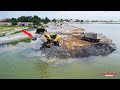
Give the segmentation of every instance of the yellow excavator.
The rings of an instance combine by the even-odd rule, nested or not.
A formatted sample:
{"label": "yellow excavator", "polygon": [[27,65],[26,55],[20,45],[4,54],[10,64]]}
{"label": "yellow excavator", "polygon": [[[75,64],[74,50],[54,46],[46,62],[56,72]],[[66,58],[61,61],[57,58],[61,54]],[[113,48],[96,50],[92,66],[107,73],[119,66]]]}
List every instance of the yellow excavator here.
{"label": "yellow excavator", "polygon": [[59,43],[62,38],[60,38],[62,37],[56,34],[54,35],[50,35],[47,33],[46,32],[43,36],[45,37],[47,41],[42,44],[42,48],[41,46],[40,49],[48,47],[46,48],[49,48],[53,46],[59,46]]}

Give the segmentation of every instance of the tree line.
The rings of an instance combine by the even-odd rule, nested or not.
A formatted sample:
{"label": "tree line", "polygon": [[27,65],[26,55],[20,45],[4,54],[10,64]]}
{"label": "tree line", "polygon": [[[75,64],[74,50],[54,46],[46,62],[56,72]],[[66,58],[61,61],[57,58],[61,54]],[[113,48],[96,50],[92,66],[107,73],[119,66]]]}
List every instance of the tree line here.
{"label": "tree line", "polygon": [[[6,21],[12,23],[12,25],[17,25],[18,22],[33,22],[33,25],[40,25],[42,23],[46,24],[50,22],[50,21],[55,22],[57,22],[57,18],[56,20],[55,18],[51,20],[47,17],[43,18],[41,18],[36,15],[32,16],[23,16],[16,18],[12,18]],[[59,22],[61,22],[65,21],[69,22],[73,19],[60,19]],[[83,22],[85,21],[81,20],[76,19],[75,22]]]}
{"label": "tree line", "polygon": [[36,15],[35,16],[31,17],[33,16],[23,16],[16,18],[12,18],[7,21],[8,22],[12,23],[12,25],[17,25],[18,22],[33,22],[33,25],[40,25],[41,22],[45,24],[49,23],[51,21],[56,22],[56,19],[51,20],[47,17],[43,18],[41,18]]}

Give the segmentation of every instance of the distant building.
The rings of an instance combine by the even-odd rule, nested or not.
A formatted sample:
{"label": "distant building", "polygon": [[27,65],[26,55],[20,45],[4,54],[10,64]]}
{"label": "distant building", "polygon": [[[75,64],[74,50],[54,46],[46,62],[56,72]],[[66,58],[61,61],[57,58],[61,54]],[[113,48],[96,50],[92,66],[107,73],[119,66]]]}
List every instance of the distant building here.
{"label": "distant building", "polygon": [[21,26],[26,26],[33,25],[33,22],[18,22],[18,25]]}
{"label": "distant building", "polygon": [[8,26],[13,25],[9,22],[7,22],[11,19],[9,18],[3,18],[5,19],[1,19],[0,22],[0,26]]}
{"label": "distant building", "polygon": [[3,18],[5,19],[1,19],[0,22],[7,22],[11,19],[9,18]]}
{"label": "distant building", "polygon": [[12,25],[12,23],[6,22],[0,22],[0,26],[8,26]]}

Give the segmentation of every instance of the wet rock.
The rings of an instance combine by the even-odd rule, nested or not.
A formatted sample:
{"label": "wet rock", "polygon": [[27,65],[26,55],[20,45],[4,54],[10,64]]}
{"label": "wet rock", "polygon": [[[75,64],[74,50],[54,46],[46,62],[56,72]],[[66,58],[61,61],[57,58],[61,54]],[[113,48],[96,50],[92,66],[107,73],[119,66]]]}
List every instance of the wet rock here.
{"label": "wet rock", "polygon": [[65,58],[69,58],[71,56],[69,51],[68,50],[61,47],[55,46],[54,46],[50,48],[45,48],[41,49],[41,52],[45,54],[47,58],[55,58],[53,57],[62,58],[60,59]]}
{"label": "wet rock", "polygon": [[65,58],[79,58],[93,56],[103,55],[107,55],[111,53],[116,50],[115,45],[112,46],[107,44],[103,44],[97,43],[99,44],[92,44],[88,46],[80,46],[76,51],[70,50],[60,47],[55,46],[50,48],[45,48],[41,50],[46,56],[48,58],[55,58],[53,57],[62,58],[60,59]]}
{"label": "wet rock", "polygon": [[114,47],[111,46],[107,44],[103,44],[97,43],[99,44],[92,44],[88,46],[83,46],[78,49],[75,55],[75,57],[83,57],[94,56],[103,55],[107,55],[111,53],[116,50],[115,45],[114,46]]}

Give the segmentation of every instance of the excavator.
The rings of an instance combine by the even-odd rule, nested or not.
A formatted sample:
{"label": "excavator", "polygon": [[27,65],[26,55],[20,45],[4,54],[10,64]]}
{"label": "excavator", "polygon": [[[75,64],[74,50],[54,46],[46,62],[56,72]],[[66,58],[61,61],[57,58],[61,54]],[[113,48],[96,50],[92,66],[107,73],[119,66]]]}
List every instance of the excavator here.
{"label": "excavator", "polygon": [[[41,24],[41,26],[37,28],[37,32],[36,30],[35,34],[39,34],[45,38],[47,40],[43,41],[42,47],[41,45],[40,50],[43,48],[49,48],[53,46],[60,46],[59,43],[62,38],[60,38],[62,37],[56,34],[54,35],[50,35],[48,34],[46,29],[44,28],[46,27],[48,27],[43,24]],[[32,40],[36,40],[38,38],[34,37],[33,36]]]}
{"label": "excavator", "polygon": [[40,46],[40,50],[43,48],[49,48],[53,46],[60,46],[59,43],[62,38],[60,38],[62,37],[56,34],[54,35],[50,35],[47,33],[46,32],[43,36],[45,37],[47,41],[43,43],[41,47]]}
{"label": "excavator", "polygon": [[[61,36],[57,35],[58,34],[53,35],[49,35],[47,32],[46,34],[44,30],[46,29],[39,29],[43,31],[39,31],[43,33],[40,34],[43,35],[45,37],[46,41],[43,41],[43,43],[41,47],[40,48],[40,49],[48,47],[46,48],[49,48],[53,46],[59,46],[59,41],[62,39]],[[37,38],[38,37],[34,37],[29,33],[25,30],[22,30],[22,32],[23,32],[29,36],[32,37],[32,40],[36,40]]]}

